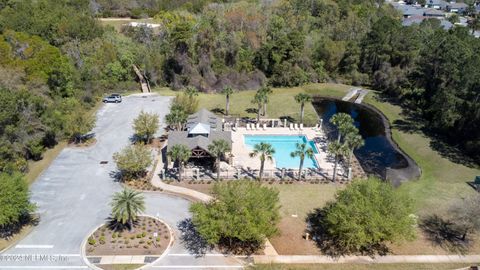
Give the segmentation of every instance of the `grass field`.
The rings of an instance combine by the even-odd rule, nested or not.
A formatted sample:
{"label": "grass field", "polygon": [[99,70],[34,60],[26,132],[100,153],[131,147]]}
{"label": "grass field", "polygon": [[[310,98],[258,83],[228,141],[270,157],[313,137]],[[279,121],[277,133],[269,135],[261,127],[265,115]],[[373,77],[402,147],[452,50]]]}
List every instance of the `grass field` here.
{"label": "grass field", "polygon": [[273,265],[257,265],[251,268],[253,270],[449,270],[465,268],[471,266],[464,264],[334,264],[336,265],[328,264],[302,265],[287,265],[275,264]]}
{"label": "grass field", "polygon": [[[270,101],[267,106],[267,115],[263,118],[278,118],[284,116],[290,116],[298,121],[300,114],[300,104],[295,102],[294,97],[297,94],[303,92],[313,95],[318,95],[334,97],[342,97],[348,92],[349,86],[337,84],[312,84],[301,87],[287,88],[274,88],[273,93],[269,96]],[[255,118],[256,114],[248,109],[257,109],[251,102],[256,91],[240,91],[232,95],[230,99],[230,115],[237,117],[246,117]],[[201,93],[199,96],[199,107],[215,111],[223,111],[225,108],[225,96],[220,94],[209,94]],[[305,123],[314,123],[319,119],[311,103],[305,106]],[[162,88],[153,90],[164,95],[176,95],[178,92],[170,90],[166,88]]]}
{"label": "grass field", "polygon": [[[480,175],[480,168],[470,168],[462,164],[452,162],[431,147],[432,139],[419,132],[405,132],[400,130],[394,126],[392,133],[393,138],[402,149],[415,160],[422,170],[422,174],[420,179],[403,184],[400,188],[401,191],[410,194],[415,200],[418,212],[421,213],[431,213],[433,208],[436,211],[444,210],[452,199],[461,198],[477,193],[471,187],[467,185],[467,181],[473,181],[474,175]],[[400,107],[387,102],[380,101],[376,98],[376,94],[370,95],[364,101],[370,104],[381,110],[387,117],[391,123],[405,118]]]}
{"label": "grass field", "polygon": [[[414,199],[418,215],[443,211],[452,199],[465,197],[476,192],[465,183],[472,180],[475,175],[480,175],[480,170],[476,168],[470,168],[449,160],[431,147],[431,139],[420,132],[404,132],[393,126],[392,133],[393,138],[405,152],[411,156],[422,169],[422,176],[417,180],[411,181],[402,185],[398,190],[408,193]],[[333,198],[335,191],[338,187],[331,185],[278,185],[280,193],[282,219],[279,226],[281,234],[271,239],[272,243],[281,254],[317,254],[318,250],[311,244],[302,239],[305,227],[304,219],[307,213],[318,207],[322,207],[326,201]],[[304,92],[316,95],[335,97],[343,97],[350,87],[345,85],[327,84],[312,84],[303,87],[274,89],[267,109],[269,118],[274,118],[282,116],[291,116],[298,119],[299,113],[299,105],[292,99],[297,93]],[[439,247],[431,245],[420,233],[419,236],[414,242],[391,246],[393,254],[444,254],[449,253]],[[251,103],[255,91],[243,91],[235,94],[231,97],[231,114],[243,117],[255,117],[255,114],[246,112],[250,108],[255,108]],[[378,100],[376,92],[372,92],[366,97],[364,102],[373,105],[384,113],[391,123],[404,119],[401,108],[388,102]],[[200,107],[212,110],[222,110],[225,105],[225,96],[218,94],[203,94],[199,95]],[[317,116],[312,105],[305,107],[306,113],[306,119],[315,120]],[[164,95],[174,95],[178,92],[163,88],[155,90]],[[480,252],[479,240],[477,241],[470,252]]]}

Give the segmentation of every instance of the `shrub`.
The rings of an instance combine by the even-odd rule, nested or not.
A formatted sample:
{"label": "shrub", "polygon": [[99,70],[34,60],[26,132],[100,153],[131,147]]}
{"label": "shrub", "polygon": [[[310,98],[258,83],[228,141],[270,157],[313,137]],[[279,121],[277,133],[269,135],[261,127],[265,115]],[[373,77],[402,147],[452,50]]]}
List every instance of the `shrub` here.
{"label": "shrub", "polygon": [[159,127],[159,116],[156,114],[152,114],[141,111],[137,118],[134,119],[133,128],[135,132],[135,135],[142,139],[147,143],[149,143],[152,137],[158,129]]}
{"label": "shrub", "polygon": [[142,232],[141,236],[144,237],[146,237],[146,232]]}
{"label": "shrub", "polygon": [[142,234],[138,234],[137,233],[136,238],[142,238]]}
{"label": "shrub", "polygon": [[112,235],[113,240],[114,239],[117,238],[117,234],[115,231]]}
{"label": "shrub", "polygon": [[96,240],[92,237],[91,236],[88,240],[88,244],[91,245],[95,245],[96,244]]}
{"label": "shrub", "polygon": [[105,242],[105,237],[103,236],[102,235],[99,239],[99,243],[102,245],[103,245],[107,242]]}
{"label": "shrub", "polygon": [[139,144],[135,145],[129,146],[118,152],[113,155],[115,162],[123,177],[128,178],[138,178],[144,176],[147,168],[151,165],[153,161],[151,152],[146,146]]}
{"label": "shrub", "polygon": [[125,244],[129,244],[131,242],[129,240],[125,240],[124,243]]}
{"label": "shrub", "polygon": [[340,255],[352,253],[372,254],[385,252],[385,242],[394,242],[405,239],[409,240],[413,238],[415,234],[414,226],[416,221],[412,216],[413,209],[411,200],[403,193],[398,192],[390,184],[377,179],[355,180],[343,190],[339,191],[336,196],[336,201],[330,202],[323,208],[315,211],[308,216],[312,236],[316,239],[321,249],[331,255]]}

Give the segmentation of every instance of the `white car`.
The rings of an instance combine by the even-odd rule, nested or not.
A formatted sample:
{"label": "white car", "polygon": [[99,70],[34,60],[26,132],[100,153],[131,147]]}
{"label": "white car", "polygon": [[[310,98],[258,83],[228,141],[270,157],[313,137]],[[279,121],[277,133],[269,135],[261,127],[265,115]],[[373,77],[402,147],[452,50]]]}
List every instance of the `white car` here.
{"label": "white car", "polygon": [[104,97],[102,101],[105,103],[118,103],[122,102],[122,98],[120,94],[112,94],[106,97]]}

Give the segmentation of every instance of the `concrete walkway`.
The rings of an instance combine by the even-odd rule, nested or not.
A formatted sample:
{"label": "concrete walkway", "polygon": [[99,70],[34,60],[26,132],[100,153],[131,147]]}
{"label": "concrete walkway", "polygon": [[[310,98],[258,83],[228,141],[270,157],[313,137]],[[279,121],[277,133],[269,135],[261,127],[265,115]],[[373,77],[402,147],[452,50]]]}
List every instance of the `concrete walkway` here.
{"label": "concrete walkway", "polygon": [[359,104],[362,103],[362,102],[364,98],[369,92],[369,90],[361,89],[359,91],[359,96],[356,98],[355,103]]}
{"label": "concrete walkway", "polygon": [[348,93],[341,99],[344,101],[349,101],[356,95],[359,90],[362,90],[359,88],[354,88],[350,89]]}
{"label": "concrete walkway", "polygon": [[378,256],[373,258],[368,256],[348,256],[335,258],[328,256],[298,256],[292,255],[266,256],[259,255],[253,257],[255,264],[332,264],[343,263],[366,264],[370,263],[383,264],[408,263],[459,263],[480,264],[480,255],[468,255],[464,256],[458,255],[396,255]]}

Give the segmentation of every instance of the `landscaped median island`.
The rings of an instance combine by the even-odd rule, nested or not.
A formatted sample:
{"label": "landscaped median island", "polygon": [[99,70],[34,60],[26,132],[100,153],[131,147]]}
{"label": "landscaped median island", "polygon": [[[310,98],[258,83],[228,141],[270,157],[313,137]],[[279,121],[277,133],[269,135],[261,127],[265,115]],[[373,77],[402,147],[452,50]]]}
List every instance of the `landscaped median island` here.
{"label": "landscaped median island", "polygon": [[142,193],[128,189],[124,189],[123,191],[115,193],[112,198],[111,205],[112,209],[111,216],[107,218],[107,223],[100,226],[85,240],[83,248],[89,262],[98,266],[128,262],[131,264],[146,263],[150,263],[160,258],[167,249],[172,245],[173,239],[173,233],[167,224],[157,218],[141,215],[145,210],[145,199]]}
{"label": "landscaped median island", "polygon": [[126,255],[161,255],[169,246],[171,238],[171,233],[166,224],[157,219],[145,216],[139,216],[132,230],[124,229],[114,229],[110,224],[106,224],[97,229],[88,239],[87,250],[86,256],[103,256]]}

